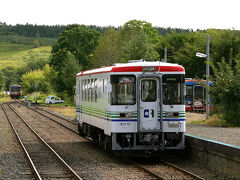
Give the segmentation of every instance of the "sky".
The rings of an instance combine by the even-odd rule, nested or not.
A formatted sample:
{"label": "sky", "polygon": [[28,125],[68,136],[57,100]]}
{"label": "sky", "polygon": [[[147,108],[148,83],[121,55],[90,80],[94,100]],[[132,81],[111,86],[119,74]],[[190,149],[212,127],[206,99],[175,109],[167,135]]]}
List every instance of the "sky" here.
{"label": "sky", "polygon": [[146,21],[152,24],[153,26],[189,29],[207,29],[211,28],[220,29],[235,29],[240,30],[240,0],[164,0],[85,0],[0,0],[0,22],[5,22],[12,25],[30,23],[28,24],[47,25],[64,25],[77,23],[78,24],[105,26],[122,26],[128,21],[133,19]]}

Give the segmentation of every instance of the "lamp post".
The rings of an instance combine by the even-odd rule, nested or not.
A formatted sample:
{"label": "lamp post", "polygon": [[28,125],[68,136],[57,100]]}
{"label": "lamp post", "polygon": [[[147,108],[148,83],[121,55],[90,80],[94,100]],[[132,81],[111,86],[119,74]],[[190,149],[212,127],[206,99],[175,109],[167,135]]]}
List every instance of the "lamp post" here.
{"label": "lamp post", "polygon": [[209,69],[210,55],[209,51],[210,39],[210,35],[207,35],[207,41],[206,54],[200,53],[197,52],[196,55],[198,57],[205,58],[207,59],[206,66],[206,82],[207,80],[206,84],[207,82],[206,95],[206,119],[210,118],[209,117],[210,111],[210,106],[209,102],[210,104],[209,91]]}

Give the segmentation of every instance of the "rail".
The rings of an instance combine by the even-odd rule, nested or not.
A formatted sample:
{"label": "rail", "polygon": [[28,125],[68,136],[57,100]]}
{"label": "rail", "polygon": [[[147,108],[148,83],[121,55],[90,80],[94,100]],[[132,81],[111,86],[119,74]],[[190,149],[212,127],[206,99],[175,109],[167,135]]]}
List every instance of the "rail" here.
{"label": "rail", "polygon": [[[24,123],[38,138],[45,146],[55,157],[65,168],[75,179],[81,180],[82,178],[67,164],[49,144],[45,141],[43,139],[40,135],[38,135],[22,117],[8,104],[7,104],[10,108]],[[34,164],[22,142],[10,119],[2,105],[2,108],[7,118],[11,125],[14,130],[15,133],[18,138],[19,141],[21,145],[24,150],[25,153],[28,158],[29,163],[30,161],[31,167],[34,171],[34,172],[37,177],[37,179],[42,179],[37,170],[35,165]]]}

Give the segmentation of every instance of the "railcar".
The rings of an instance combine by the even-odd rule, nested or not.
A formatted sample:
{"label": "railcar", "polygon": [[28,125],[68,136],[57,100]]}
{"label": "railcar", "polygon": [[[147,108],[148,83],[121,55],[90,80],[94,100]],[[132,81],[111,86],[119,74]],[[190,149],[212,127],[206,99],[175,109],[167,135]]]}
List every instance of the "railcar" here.
{"label": "railcar", "polygon": [[[185,81],[186,89],[186,95],[185,99],[186,103],[186,111],[192,111],[197,112],[195,111],[201,112],[206,111],[206,89],[205,87],[207,83],[206,80],[205,80],[190,79]],[[210,104],[210,109],[213,110],[213,106],[214,105]],[[211,86],[214,84],[210,80],[209,85]]]}
{"label": "railcar", "polygon": [[13,99],[19,99],[20,98],[22,94],[21,93],[21,86],[19,85],[10,85],[10,97]]}
{"label": "railcar", "polygon": [[139,150],[154,151],[172,149],[184,149],[185,117],[184,86],[185,78],[185,71],[183,67],[177,64],[173,64],[160,62],[147,62],[143,60],[132,60],[127,63],[119,64],[81,72],[76,75],[76,117],[78,121],[78,130],[80,134],[91,138],[100,144],[104,145],[105,149],[109,149],[113,151],[135,151]]}

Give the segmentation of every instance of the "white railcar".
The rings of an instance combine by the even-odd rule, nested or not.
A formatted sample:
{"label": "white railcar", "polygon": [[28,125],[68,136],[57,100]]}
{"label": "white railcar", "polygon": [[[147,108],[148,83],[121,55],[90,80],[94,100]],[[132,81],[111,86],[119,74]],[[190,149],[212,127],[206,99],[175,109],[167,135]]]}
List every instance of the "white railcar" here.
{"label": "white railcar", "polygon": [[84,71],[77,74],[76,87],[76,104],[77,110],[78,130],[80,134],[91,137],[95,141],[104,145],[106,149],[117,150],[153,150],[180,149],[184,148],[185,116],[184,90],[185,72],[184,68],[178,64],[174,64],[158,62],[148,62],[141,60],[137,61],[136,60],[121,64],[117,64],[107,67]]}

